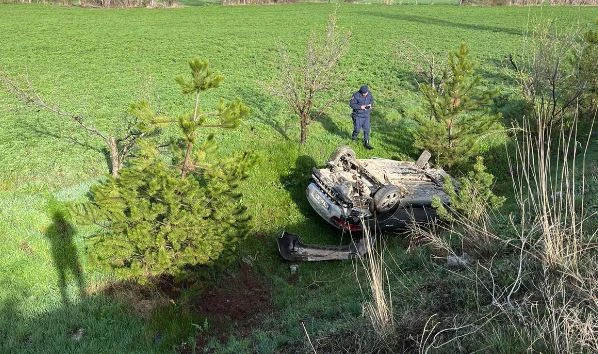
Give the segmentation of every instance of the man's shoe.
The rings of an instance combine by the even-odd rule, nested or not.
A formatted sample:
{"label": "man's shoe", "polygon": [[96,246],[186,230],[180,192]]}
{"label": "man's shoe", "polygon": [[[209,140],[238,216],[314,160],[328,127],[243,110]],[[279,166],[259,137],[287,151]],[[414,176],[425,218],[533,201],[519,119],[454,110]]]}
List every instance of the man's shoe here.
{"label": "man's shoe", "polygon": [[369,141],[365,141],[364,143],[364,147],[369,150],[375,149],[369,144]]}

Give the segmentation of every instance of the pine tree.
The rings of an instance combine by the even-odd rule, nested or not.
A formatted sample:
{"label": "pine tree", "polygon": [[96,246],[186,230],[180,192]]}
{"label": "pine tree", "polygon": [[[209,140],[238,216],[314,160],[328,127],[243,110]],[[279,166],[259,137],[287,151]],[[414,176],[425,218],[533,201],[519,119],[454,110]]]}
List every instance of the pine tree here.
{"label": "pine tree", "polygon": [[417,148],[429,150],[436,158],[438,164],[449,167],[467,161],[480,152],[480,148],[483,135],[498,127],[498,122],[500,115],[490,113],[488,106],[492,99],[494,92],[483,85],[482,78],[474,72],[474,67],[468,56],[469,52],[466,44],[461,44],[458,52],[449,54],[448,67],[443,70],[442,81],[438,84],[423,83],[418,86],[424,98],[424,107],[427,115],[415,117],[419,125],[415,135]]}
{"label": "pine tree", "polygon": [[[450,210],[454,213],[459,214],[474,223],[478,223],[483,222],[488,210],[496,210],[502,206],[506,198],[496,195],[491,191],[495,180],[494,176],[486,171],[483,158],[478,156],[472,170],[465,176],[458,179],[458,188],[455,190],[455,184],[451,178],[446,178],[444,182],[444,190],[450,198]],[[449,210],[442,203],[438,197],[434,197],[432,205],[436,209],[439,217],[447,221],[455,221]]]}
{"label": "pine tree", "polygon": [[445,237],[450,238],[456,235],[461,241],[461,246],[469,252],[480,256],[486,254],[493,254],[497,245],[493,236],[497,234],[489,231],[492,226],[490,212],[499,209],[507,199],[494,194],[492,190],[495,179],[493,175],[487,172],[482,157],[477,157],[476,162],[466,176],[459,178],[457,184],[450,178],[444,179],[444,190],[449,197],[450,205],[445,205],[436,195],[432,200],[432,205],[436,210],[439,218],[447,222]]}
{"label": "pine tree", "polygon": [[100,231],[88,239],[88,254],[92,263],[102,269],[113,270],[118,278],[144,282],[161,275],[182,275],[189,266],[212,264],[224,254],[231,254],[249,231],[249,217],[238,190],[238,182],[247,177],[247,171],[254,161],[252,155],[247,153],[217,162],[208,162],[207,155],[217,148],[211,134],[199,145],[200,128],[208,127],[235,128],[250,110],[241,101],[221,102],[215,112],[202,112],[199,99],[202,92],[219,86],[222,76],[211,71],[207,62],[195,58],[190,63],[192,80],[186,81],[181,77],[177,79],[183,94],[192,94],[194,102],[192,110],[177,119],[156,116],[147,102],[141,102],[132,106],[131,113],[146,117],[153,115],[153,123],[178,122],[180,136],[177,143],[171,145],[170,155],[165,153],[154,139],[140,139],[136,153],[117,177],[108,176],[105,181],[91,188],[89,202],[78,206],[77,210],[81,216],[100,226]]}

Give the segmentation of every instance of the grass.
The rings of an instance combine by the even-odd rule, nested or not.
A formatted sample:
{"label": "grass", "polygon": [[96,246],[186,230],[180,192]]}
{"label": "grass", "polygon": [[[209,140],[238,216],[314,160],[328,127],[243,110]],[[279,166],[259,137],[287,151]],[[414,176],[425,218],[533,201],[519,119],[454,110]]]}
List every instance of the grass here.
{"label": "grass", "polygon": [[[346,101],[339,101],[322,120],[312,123],[307,144],[298,146],[298,127],[281,104],[267,95],[260,85],[276,80],[277,45],[282,42],[295,53],[302,53],[310,31],[323,31],[333,4],[298,4],[294,5],[225,7],[211,6],[168,9],[132,9],[112,10],[41,6],[0,5],[0,68],[13,76],[26,73],[34,86],[51,102],[60,104],[64,109],[86,115],[101,129],[114,131],[130,103],[144,96],[165,113],[180,114],[187,109],[173,79],[187,70],[186,60],[198,55],[208,60],[227,77],[221,89],[203,98],[207,106],[216,104],[219,98],[242,97],[252,108],[252,116],[238,130],[217,135],[223,155],[249,148],[257,151],[261,160],[244,186],[245,202],[253,214],[254,233],[268,235],[265,239],[252,238],[243,252],[254,260],[255,267],[270,277],[277,315],[268,319],[247,338],[233,338],[223,344],[211,342],[218,352],[256,352],[289,351],[306,344],[301,321],[315,343],[334,352],[336,343],[329,336],[347,332],[361,324],[361,294],[356,286],[351,263],[301,264],[297,284],[288,283],[288,265],[278,258],[274,240],[282,228],[302,236],[305,242],[340,243],[339,235],[313,212],[303,196],[309,166],[323,164],[331,150],[348,141],[351,125]],[[50,114],[23,109],[15,99],[0,91],[0,270],[0,352],[140,352],[167,351],[145,330],[154,326],[121,302],[96,292],[81,300],[72,275],[65,290],[70,304],[64,304],[49,240],[45,235],[52,222],[45,209],[50,195],[65,200],[82,197],[91,183],[108,171],[99,143],[76,134],[77,144],[67,139],[74,130]],[[376,148],[372,153],[355,144],[358,156],[417,157],[409,141],[410,113],[418,104],[408,66],[393,55],[403,39],[443,58],[465,40],[485,77],[506,90],[511,83],[497,65],[504,56],[518,49],[524,36],[535,21],[556,18],[563,30],[598,18],[598,7],[562,7],[498,8],[442,6],[395,6],[343,4],[339,11],[339,26],[352,31],[351,47],[342,65],[350,74],[337,92],[348,98],[363,83],[370,85],[378,106],[373,119],[372,143]],[[430,279],[440,279],[437,269],[425,262],[429,254],[404,254],[400,239],[394,245],[402,273],[395,278],[410,289],[425,289]],[[412,291],[393,301],[402,305],[394,311],[404,312],[405,325],[417,336],[423,309],[445,309]],[[79,230],[73,237],[89,288],[106,280],[103,276],[86,269],[82,240],[88,230]],[[476,308],[472,300],[464,307],[448,279],[441,289],[450,289],[451,309]],[[85,330],[79,342],[70,336],[80,328]]]}

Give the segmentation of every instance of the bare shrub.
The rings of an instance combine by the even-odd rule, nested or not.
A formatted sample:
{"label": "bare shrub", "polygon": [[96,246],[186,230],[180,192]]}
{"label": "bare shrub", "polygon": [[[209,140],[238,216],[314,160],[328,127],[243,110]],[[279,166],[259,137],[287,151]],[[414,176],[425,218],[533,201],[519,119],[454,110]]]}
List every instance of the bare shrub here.
{"label": "bare shrub", "polygon": [[395,50],[394,55],[398,60],[398,63],[407,63],[413,74],[413,81],[418,85],[424,83],[436,89],[440,83],[442,75],[442,67],[446,64],[434,54],[426,53],[415,44],[406,40],[400,41],[399,49]]}
{"label": "bare shrub", "polygon": [[132,105],[129,111],[130,115],[127,119],[124,127],[116,127],[116,130],[124,130],[124,133],[118,135],[103,131],[98,128],[92,123],[90,118],[84,115],[67,111],[55,104],[49,103],[34,88],[28,78],[21,82],[6,73],[0,71],[0,85],[26,106],[36,109],[50,112],[66,123],[72,123],[76,128],[72,136],[66,137],[70,140],[78,142],[77,132],[85,134],[101,141],[105,146],[105,150],[110,162],[109,170],[113,177],[117,177],[126,160],[141,137],[154,134],[159,131],[159,127],[148,107],[141,105]]}
{"label": "bare shrub", "polygon": [[[278,86],[268,88],[270,92],[282,99],[299,119],[300,129],[300,143],[304,145],[308,136],[308,127],[316,110],[318,96],[331,90],[338,83],[342,76],[338,68],[339,61],[347,52],[350,37],[350,33],[338,33],[336,11],[329,17],[325,36],[320,36],[315,33],[310,35],[307,45],[305,57],[297,60],[291,56],[285,47],[280,47],[280,77]],[[333,100],[320,104],[320,111],[329,105]]]}
{"label": "bare shrub", "polygon": [[549,125],[565,120],[569,123],[572,119],[574,114],[580,113],[579,106],[581,101],[582,108],[586,102],[592,107],[587,107],[589,112],[581,117],[591,119],[596,109],[592,96],[588,98],[586,92],[596,92],[596,71],[598,67],[598,50],[595,49],[598,36],[590,31],[584,35],[579,28],[566,31],[559,31],[553,22],[536,25],[531,32],[518,54],[508,56],[508,61],[513,70],[514,77],[520,85],[523,96],[533,111],[543,110],[542,119]]}

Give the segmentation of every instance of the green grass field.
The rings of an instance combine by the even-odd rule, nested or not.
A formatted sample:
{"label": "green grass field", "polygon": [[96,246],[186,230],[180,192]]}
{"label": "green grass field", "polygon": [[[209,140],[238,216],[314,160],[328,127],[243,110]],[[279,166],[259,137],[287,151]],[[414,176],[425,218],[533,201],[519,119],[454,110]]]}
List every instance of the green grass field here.
{"label": "green grass field", "polygon": [[[169,9],[88,9],[48,6],[0,5],[0,69],[14,76],[25,75],[46,99],[69,111],[83,114],[104,131],[117,131],[130,103],[145,97],[161,110],[175,116],[188,108],[173,78],[188,71],[187,61],[195,55],[209,60],[214,68],[225,74],[225,83],[202,99],[206,106],[215,105],[220,97],[243,99],[252,109],[251,117],[237,130],[217,135],[222,155],[245,150],[255,150],[261,159],[244,185],[244,201],[253,216],[254,235],[242,253],[271,282],[275,312],[248,336],[215,345],[217,352],[293,352],[290,346],[304,343],[304,335],[298,321],[304,320],[313,339],[344,333],[360,319],[362,294],[354,283],[354,266],[350,263],[301,264],[299,282],[288,284],[288,264],[278,258],[274,240],[282,229],[301,235],[306,242],[339,243],[339,234],[310,210],[303,193],[310,167],[322,164],[336,146],[348,143],[351,125],[347,103],[350,96],[363,82],[370,85],[378,106],[373,122],[372,153],[355,144],[358,156],[414,158],[418,154],[409,143],[409,111],[419,103],[408,66],[394,55],[404,40],[442,58],[466,41],[484,76],[509,94],[517,94],[499,66],[503,57],[518,50],[524,38],[536,23],[554,20],[563,31],[598,19],[598,7],[521,7],[395,6],[344,4],[339,9],[339,26],[352,32],[351,46],[341,65],[348,73],[345,83],[334,92],[344,97],[319,121],[312,123],[308,143],[298,146],[299,127],[281,103],[270,96],[262,87],[276,80],[277,47],[280,43],[301,54],[310,31],[323,31],[328,15],[335,9],[333,4],[296,4],[290,5],[230,7],[204,6]],[[81,352],[90,353],[171,351],[148,326],[148,321],[119,301],[97,293],[80,299],[75,274],[69,274],[66,287],[59,284],[57,254],[48,231],[51,222],[45,211],[50,196],[69,201],[84,196],[90,185],[108,171],[100,143],[77,133],[77,129],[48,113],[25,109],[14,98],[0,90],[0,352]],[[434,273],[421,254],[403,254],[400,237],[394,243],[403,284],[413,286],[401,296],[405,321],[420,314],[410,306],[426,274],[442,280],[442,274]],[[88,230],[79,229],[71,241],[78,251],[80,264],[86,269],[82,240]],[[102,275],[83,271],[87,287],[96,288],[106,280]],[[83,327],[84,337],[76,342],[70,335]],[[463,309],[472,306],[472,299],[460,299]]]}

